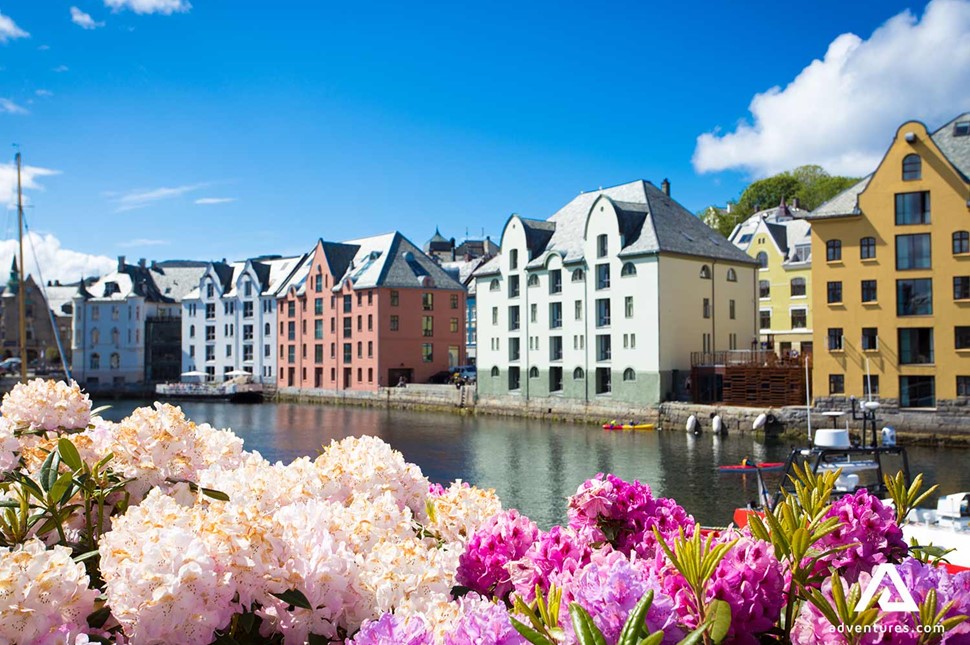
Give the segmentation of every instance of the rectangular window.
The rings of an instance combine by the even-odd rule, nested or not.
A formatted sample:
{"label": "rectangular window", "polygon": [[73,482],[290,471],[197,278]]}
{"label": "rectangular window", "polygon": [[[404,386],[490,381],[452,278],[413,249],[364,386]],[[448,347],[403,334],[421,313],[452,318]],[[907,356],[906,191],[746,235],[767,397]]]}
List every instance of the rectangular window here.
{"label": "rectangular window", "polygon": [[954,300],[965,300],[970,299],[970,276],[955,276],[953,279]]}
{"label": "rectangular window", "polygon": [[296,353],[296,349],[295,345],[288,345],[287,350],[288,361],[291,363],[295,363]]}
{"label": "rectangular window", "polygon": [[492,310],[492,324],[497,326],[498,322],[498,307],[493,307]]}
{"label": "rectangular window", "polygon": [[563,368],[560,366],[551,366],[549,374],[549,388],[550,392],[558,392],[563,390]]}
{"label": "rectangular window", "polygon": [[562,302],[555,302],[549,304],[549,327],[555,329],[562,328]]}
{"label": "rectangular window", "polygon": [[843,328],[829,328],[827,334],[827,342],[829,351],[839,351],[843,349]]}
{"label": "rectangular window", "polygon": [[791,297],[802,297],[806,296],[806,280],[803,278],[793,278],[790,283],[790,293]]}
{"label": "rectangular window", "polygon": [[324,335],[324,322],[322,319],[314,320],[314,338],[318,340],[323,339]]}
{"label": "rectangular window", "polygon": [[538,305],[534,303],[530,305],[530,323],[537,323],[537,317]]}
{"label": "rectangular window", "polygon": [[583,307],[581,299],[574,302],[574,320],[582,320]]}
{"label": "rectangular window", "polygon": [[899,376],[899,404],[901,408],[930,408],[935,407],[935,378],[931,376]]}
{"label": "rectangular window", "polygon": [[550,361],[557,361],[562,360],[563,354],[563,345],[561,336],[550,336]]}
{"label": "rectangular window", "polygon": [[711,318],[711,307],[709,298],[703,298],[702,307],[702,312],[703,318],[707,319]]}
{"label": "rectangular window", "polygon": [[206,358],[205,356],[206,361],[211,361],[215,360],[215,345],[207,345],[206,348]]}
{"label": "rectangular window", "polygon": [[243,360],[247,362],[253,360],[253,344],[244,344],[243,347]]}
{"label": "rectangular window", "polygon": [[390,290],[390,306],[396,307],[399,306],[399,292],[396,290]]}
{"label": "rectangular window", "polygon": [[863,375],[862,380],[862,390],[866,398],[875,397],[879,396],[879,375]]}
{"label": "rectangular window", "polygon": [[970,397],[970,376],[958,375],[956,378],[957,396],[964,397]]}
{"label": "rectangular window", "polygon": [[215,303],[207,303],[206,306],[206,314],[205,316],[207,320],[215,319],[216,312],[215,311]]}
{"label": "rectangular window", "polygon": [[759,310],[759,329],[764,330],[769,330],[771,327],[771,310]]}
{"label": "rectangular window", "polygon": [[343,343],[343,363],[350,363],[352,360],[352,343]]}
{"label": "rectangular window", "polygon": [[323,298],[316,298],[314,301],[314,315],[323,315]]}
{"label": "rectangular window", "polygon": [[433,330],[434,318],[431,316],[422,316],[422,335],[425,337],[433,337]]}
{"label": "rectangular window", "polygon": [[512,249],[509,253],[509,265],[511,271],[517,269],[518,263],[518,249]]}
{"label": "rectangular window", "polygon": [[512,331],[519,330],[520,326],[519,306],[510,306],[508,309],[508,329]]}
{"label": "rectangular window", "polygon": [[829,374],[829,394],[844,394],[844,374]]}
{"label": "rectangular window", "polygon": [[610,288],[610,264],[600,264],[596,266],[596,289],[599,290]]}
{"label": "rectangular window", "polygon": [[611,321],[611,312],[610,299],[606,298],[604,299],[596,299],[596,327],[605,327],[610,325]]}
{"label": "rectangular window", "polygon": [[900,328],[898,332],[899,365],[920,364],[934,364],[934,349],[933,328]]}
{"label": "rectangular window", "polygon": [[834,304],[842,303],[842,281],[829,281],[827,284],[827,303]]}
{"label": "rectangular window", "polygon": [[253,325],[249,324],[243,326],[243,340],[252,340],[254,332],[253,329]]}
{"label": "rectangular window", "polygon": [[295,301],[289,301],[287,304],[287,312],[289,317],[293,317],[295,314]]}
{"label": "rectangular window", "polygon": [[736,301],[732,298],[729,302],[729,319],[733,320],[736,319]]}
{"label": "rectangular window", "polygon": [[433,303],[434,293],[423,293],[422,296],[422,309],[425,311],[433,311],[434,307],[434,301]]}
{"label": "rectangular window", "polygon": [[550,283],[549,287],[550,291],[550,294],[558,294],[562,292],[562,271],[557,269],[550,272]]}
{"label": "rectangular window", "polygon": [[215,325],[207,325],[205,328],[205,337],[206,341],[215,341]]}
{"label": "rectangular window", "polygon": [[399,331],[399,316],[395,315],[390,315],[390,331]]}
{"label": "rectangular window", "polygon": [[343,331],[342,338],[352,338],[352,319],[348,317],[343,319]]}
{"label": "rectangular window", "polygon": [[453,316],[450,320],[450,333],[457,333],[459,330],[459,319]]}
{"label": "rectangular window", "polygon": [[611,360],[611,336],[608,334],[604,334],[596,336],[597,344],[597,361],[607,361]]}
{"label": "rectangular window", "polygon": [[790,313],[791,319],[791,325],[792,329],[802,329],[807,328],[807,309],[792,309]]}
{"label": "rectangular window", "polygon": [[930,224],[930,194],[926,191],[922,192],[901,193],[895,194],[895,225]]}
{"label": "rectangular window", "polygon": [[610,393],[612,389],[611,380],[611,369],[607,367],[601,367],[596,369],[596,394],[606,394]]}
{"label": "rectangular window", "polygon": [[860,239],[860,259],[873,259],[876,257],[875,238],[873,237],[864,237]]}
{"label": "rectangular window", "polygon": [[520,388],[520,367],[514,366],[509,368],[508,377],[508,388],[510,391],[519,390]]}
{"label": "rectangular window", "polygon": [[634,314],[633,296],[626,296],[624,302],[625,317],[629,319],[629,318],[633,318]]}
{"label": "rectangular window", "polygon": [[861,283],[861,302],[877,302],[877,280],[863,280]]}
{"label": "rectangular window", "polygon": [[861,347],[863,351],[874,351],[878,349],[878,328],[862,328]]}
{"label": "rectangular window", "polygon": [[897,280],[897,316],[929,315],[933,314],[932,299],[932,279]]}
{"label": "rectangular window", "polygon": [[450,302],[450,309],[459,309],[459,298],[457,294],[451,294],[449,298]]}
{"label": "rectangular window", "polygon": [[970,349],[970,326],[955,326],[955,349],[959,350]]}
{"label": "rectangular window", "polygon": [[351,313],[353,304],[352,295],[348,294],[343,296],[343,313]]}
{"label": "rectangular window", "polygon": [[759,280],[759,298],[764,299],[770,298],[770,282],[767,280]]}
{"label": "rectangular window", "polygon": [[368,358],[374,357],[373,356],[373,341],[368,341],[367,346],[367,354]]}
{"label": "rectangular window", "polygon": [[601,258],[605,257],[608,253],[608,238],[606,234],[602,234],[597,236],[597,258]]}
{"label": "rectangular window", "polygon": [[930,234],[896,235],[896,270],[925,269],[931,268],[931,241]]}
{"label": "rectangular window", "polygon": [[509,361],[518,361],[520,358],[520,338],[509,338]]}
{"label": "rectangular window", "polygon": [[254,303],[251,301],[247,301],[243,303],[243,318],[252,318],[254,314]]}
{"label": "rectangular window", "polygon": [[357,292],[356,297],[356,304],[359,308],[362,304],[363,292]]}
{"label": "rectangular window", "polygon": [[316,344],[314,347],[314,359],[315,363],[322,363],[324,359],[324,346],[321,344]]}

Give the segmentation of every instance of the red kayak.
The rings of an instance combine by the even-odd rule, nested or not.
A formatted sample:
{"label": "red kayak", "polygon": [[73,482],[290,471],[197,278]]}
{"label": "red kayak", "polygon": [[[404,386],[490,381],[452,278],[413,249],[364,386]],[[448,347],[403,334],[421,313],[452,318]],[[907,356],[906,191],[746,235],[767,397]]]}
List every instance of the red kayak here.
{"label": "red kayak", "polygon": [[752,472],[760,469],[762,472],[767,471],[778,471],[783,469],[785,464],[782,462],[762,462],[755,465],[744,465],[740,464],[734,465],[723,465],[717,467],[720,472]]}

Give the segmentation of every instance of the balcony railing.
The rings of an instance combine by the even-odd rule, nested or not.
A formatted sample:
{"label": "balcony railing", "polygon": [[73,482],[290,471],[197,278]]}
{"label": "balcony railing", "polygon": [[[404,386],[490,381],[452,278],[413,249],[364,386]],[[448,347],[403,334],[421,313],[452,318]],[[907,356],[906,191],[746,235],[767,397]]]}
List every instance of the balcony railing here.
{"label": "balcony railing", "polygon": [[795,366],[804,365],[806,359],[810,361],[811,355],[802,354],[795,356],[787,355],[781,358],[771,350],[731,350],[711,352],[691,352],[691,367],[710,366]]}

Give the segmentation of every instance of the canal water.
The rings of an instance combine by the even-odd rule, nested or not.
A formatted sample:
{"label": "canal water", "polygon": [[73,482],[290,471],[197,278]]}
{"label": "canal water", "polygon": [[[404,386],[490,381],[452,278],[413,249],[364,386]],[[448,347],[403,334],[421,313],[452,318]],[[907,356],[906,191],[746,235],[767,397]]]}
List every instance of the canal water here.
{"label": "canal water", "polygon": [[[777,440],[759,441],[750,433],[717,438],[708,433],[696,437],[681,430],[638,432],[606,431],[594,426],[494,417],[467,417],[448,414],[284,403],[253,405],[184,401],[179,404],[192,421],[231,429],[244,440],[246,450],[256,450],[269,460],[287,462],[299,456],[314,456],[332,440],[368,434],[382,438],[418,466],[432,481],[446,484],[458,478],[480,487],[495,489],[506,508],[517,508],[544,528],[566,520],[566,500],[584,480],[600,472],[611,472],[627,480],[638,479],[650,485],[655,495],[673,497],[704,525],[723,525],[731,520],[733,509],[757,498],[756,478],[750,475],[718,473],[717,464],[738,464],[745,457],[755,461],[785,461],[791,442]],[[970,490],[970,471],[966,451],[915,447],[909,450],[912,473],[923,472],[928,482],[941,484],[941,494]],[[114,401],[103,416],[117,421],[145,402]],[[775,488],[779,476],[768,474],[768,485]]]}

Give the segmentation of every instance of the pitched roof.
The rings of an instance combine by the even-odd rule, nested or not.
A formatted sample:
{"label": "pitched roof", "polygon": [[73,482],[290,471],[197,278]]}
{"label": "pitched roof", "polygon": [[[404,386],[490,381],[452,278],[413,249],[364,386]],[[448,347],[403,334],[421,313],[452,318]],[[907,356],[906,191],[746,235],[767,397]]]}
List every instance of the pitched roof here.
{"label": "pitched roof", "polygon": [[953,166],[960,172],[964,181],[970,183],[970,134],[956,135],[956,124],[970,124],[970,111],[957,117],[930,135],[933,140]]}
{"label": "pitched roof", "polygon": [[355,245],[359,247],[356,254],[341,281],[348,279],[353,280],[353,289],[364,289],[378,287],[415,288],[426,286],[426,278],[433,280],[434,288],[447,289],[463,289],[462,285],[412,242],[398,232],[392,233],[349,241],[346,245]]}
{"label": "pitched roof", "polygon": [[874,175],[870,174],[852,186],[846,189],[818,207],[804,218],[808,220],[815,220],[855,215],[859,215],[858,204],[858,197],[868,185]]}

